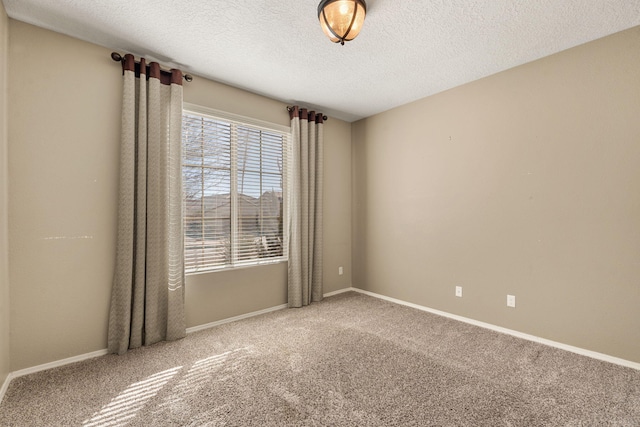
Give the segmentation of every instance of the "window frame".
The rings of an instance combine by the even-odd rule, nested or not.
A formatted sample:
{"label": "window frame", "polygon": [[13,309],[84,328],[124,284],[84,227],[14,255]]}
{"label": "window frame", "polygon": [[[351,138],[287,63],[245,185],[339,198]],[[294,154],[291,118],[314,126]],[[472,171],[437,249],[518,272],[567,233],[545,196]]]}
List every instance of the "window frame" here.
{"label": "window frame", "polygon": [[[287,232],[289,217],[289,184],[291,173],[290,157],[291,153],[291,131],[290,127],[218,110],[189,103],[183,103],[182,115],[189,114],[200,116],[214,120],[228,123],[233,127],[246,127],[263,131],[281,134],[283,139],[282,154],[282,240],[283,244],[282,255],[277,257],[260,258],[248,260],[238,260],[238,223],[240,219],[238,215],[238,185],[237,181],[238,161],[237,149],[238,145],[237,131],[232,131],[230,151],[230,191],[231,201],[230,262],[222,265],[211,265],[189,269],[185,268],[185,275],[192,275],[272,264],[288,262],[288,241],[289,237]],[[183,146],[181,154],[181,176],[184,177],[185,155]],[[186,200],[183,186],[182,190],[182,206],[184,215],[186,204]],[[186,238],[186,226],[183,232],[183,238]],[[183,138],[183,132],[181,128],[181,138]],[[186,254],[186,244],[183,252]],[[259,178],[262,182],[262,173]],[[185,222],[183,218],[183,227]]]}

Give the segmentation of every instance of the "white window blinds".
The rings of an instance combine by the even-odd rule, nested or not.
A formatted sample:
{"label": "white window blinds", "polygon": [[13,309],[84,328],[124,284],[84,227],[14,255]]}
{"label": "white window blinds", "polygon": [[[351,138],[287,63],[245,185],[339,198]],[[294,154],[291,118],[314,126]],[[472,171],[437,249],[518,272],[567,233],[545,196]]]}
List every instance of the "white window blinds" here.
{"label": "white window blinds", "polygon": [[289,132],[193,111],[184,111],[183,116],[183,174],[185,253],[185,269],[187,273],[220,268],[285,260],[287,255],[283,226],[286,222],[286,197],[287,157]]}

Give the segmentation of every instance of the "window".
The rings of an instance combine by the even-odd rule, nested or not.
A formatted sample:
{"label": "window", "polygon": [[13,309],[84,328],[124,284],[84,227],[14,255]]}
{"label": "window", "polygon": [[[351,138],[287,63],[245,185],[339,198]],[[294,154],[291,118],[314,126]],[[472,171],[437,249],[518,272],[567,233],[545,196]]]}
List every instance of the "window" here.
{"label": "window", "polygon": [[286,222],[286,192],[288,128],[258,122],[192,106],[183,112],[183,184],[185,251],[185,272],[190,273],[213,269],[286,260],[287,256],[283,226]]}

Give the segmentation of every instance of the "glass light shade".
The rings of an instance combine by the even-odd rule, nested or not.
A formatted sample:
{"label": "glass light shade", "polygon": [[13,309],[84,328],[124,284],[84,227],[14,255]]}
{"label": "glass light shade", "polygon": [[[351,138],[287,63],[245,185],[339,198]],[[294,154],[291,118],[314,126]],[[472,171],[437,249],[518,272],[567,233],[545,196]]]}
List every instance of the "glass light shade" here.
{"label": "glass light shade", "polygon": [[364,0],[322,0],[318,7],[318,16],[322,29],[332,42],[344,44],[345,41],[353,40],[359,33],[362,27],[366,13],[366,4]]}

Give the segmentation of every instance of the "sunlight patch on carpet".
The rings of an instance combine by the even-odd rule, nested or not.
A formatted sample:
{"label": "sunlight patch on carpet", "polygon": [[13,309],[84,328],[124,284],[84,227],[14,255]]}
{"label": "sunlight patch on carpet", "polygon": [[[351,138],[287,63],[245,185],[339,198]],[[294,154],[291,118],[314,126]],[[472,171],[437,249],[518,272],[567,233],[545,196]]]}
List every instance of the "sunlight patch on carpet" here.
{"label": "sunlight patch on carpet", "polygon": [[90,419],[83,422],[83,426],[88,427],[122,426],[127,424],[130,419],[134,418],[141,409],[145,406],[146,402],[155,396],[178,372],[183,366],[179,366],[150,376],[144,380],[132,384],[109,403]]}

